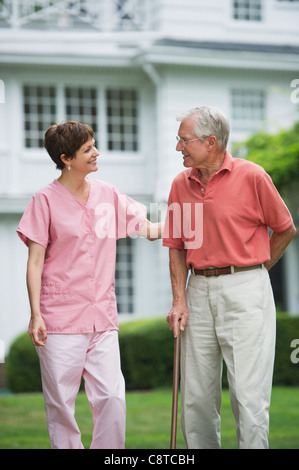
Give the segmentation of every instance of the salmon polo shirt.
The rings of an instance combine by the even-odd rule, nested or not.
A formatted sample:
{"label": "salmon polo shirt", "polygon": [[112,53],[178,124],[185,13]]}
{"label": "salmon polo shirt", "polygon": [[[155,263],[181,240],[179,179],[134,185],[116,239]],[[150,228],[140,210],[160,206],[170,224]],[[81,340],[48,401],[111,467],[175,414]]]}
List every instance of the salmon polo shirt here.
{"label": "salmon polo shirt", "polygon": [[40,299],[41,314],[45,322],[48,334],[73,334],[118,330],[117,306],[114,286],[116,254],[116,240],[138,232],[146,219],[146,207],[127,196],[108,183],[89,178],[90,192],[86,206],[80,203],[62,184],[55,180],[33,196],[17,228],[17,233],[27,246],[29,239],[46,248]]}
{"label": "salmon polo shirt", "polygon": [[175,177],[170,192],[164,232],[163,246],[181,250],[187,249],[186,261],[188,268],[192,267],[200,269],[210,267],[222,267],[232,265],[240,267],[262,263],[270,259],[270,249],[268,227],[276,232],[284,231],[292,225],[292,219],[291,215],[268,174],[258,165],[240,158],[233,158],[227,151],[221,169],[211,179],[205,188],[198,178],[198,172],[196,168],[187,169]]}

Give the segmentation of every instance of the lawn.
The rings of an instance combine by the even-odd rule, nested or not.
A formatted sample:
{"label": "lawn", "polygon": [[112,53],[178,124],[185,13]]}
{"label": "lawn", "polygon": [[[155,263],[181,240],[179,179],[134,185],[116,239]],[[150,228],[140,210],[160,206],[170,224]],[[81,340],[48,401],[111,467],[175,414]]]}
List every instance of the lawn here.
{"label": "lawn", "polygon": [[[170,437],[172,391],[167,389],[127,393],[127,428],[126,449],[169,449]],[[1,394],[0,399],[0,449],[49,449],[49,440],[47,431],[43,399],[42,394]],[[270,415],[270,449],[299,449],[299,388],[274,387]],[[230,407],[228,391],[224,389],[222,409],[222,447],[228,449],[237,448],[234,419]],[[91,442],[92,419],[90,409],[85,395],[82,391],[78,396],[76,406],[76,417],[82,433],[82,442],[87,449]],[[177,449],[184,449],[185,447],[179,423],[178,424]]]}

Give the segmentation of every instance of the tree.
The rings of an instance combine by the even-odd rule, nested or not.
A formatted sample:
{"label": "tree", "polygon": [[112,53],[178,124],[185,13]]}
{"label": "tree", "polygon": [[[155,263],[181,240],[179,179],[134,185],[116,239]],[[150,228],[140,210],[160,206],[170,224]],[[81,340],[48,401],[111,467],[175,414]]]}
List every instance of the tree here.
{"label": "tree", "polygon": [[254,134],[244,143],[237,146],[237,148],[245,145],[247,153],[246,158],[262,166],[271,177],[275,185],[280,192],[285,193],[290,184],[295,181],[299,181],[299,121],[289,130],[283,130],[274,135],[267,133],[263,131],[259,131]]}

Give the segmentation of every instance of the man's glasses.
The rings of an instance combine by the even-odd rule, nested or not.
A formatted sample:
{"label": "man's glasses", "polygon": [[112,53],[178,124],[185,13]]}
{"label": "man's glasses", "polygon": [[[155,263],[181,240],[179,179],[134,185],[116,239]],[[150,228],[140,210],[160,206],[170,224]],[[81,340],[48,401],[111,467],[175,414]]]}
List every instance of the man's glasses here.
{"label": "man's glasses", "polygon": [[177,142],[185,146],[194,141],[197,141],[202,139],[196,138],[197,139],[186,140],[177,136],[176,137]]}

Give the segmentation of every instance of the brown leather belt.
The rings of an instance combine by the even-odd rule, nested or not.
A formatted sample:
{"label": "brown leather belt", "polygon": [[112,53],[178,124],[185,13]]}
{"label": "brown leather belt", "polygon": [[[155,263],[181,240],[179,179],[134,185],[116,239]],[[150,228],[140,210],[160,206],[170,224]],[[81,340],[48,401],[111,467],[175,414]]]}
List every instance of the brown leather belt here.
{"label": "brown leather belt", "polygon": [[259,264],[255,265],[243,267],[229,266],[219,268],[215,267],[210,267],[202,269],[193,268],[193,266],[191,269],[193,274],[197,275],[201,275],[206,277],[223,275],[228,274],[232,274],[236,272],[249,271],[247,270],[259,269],[263,267],[263,264]]}

